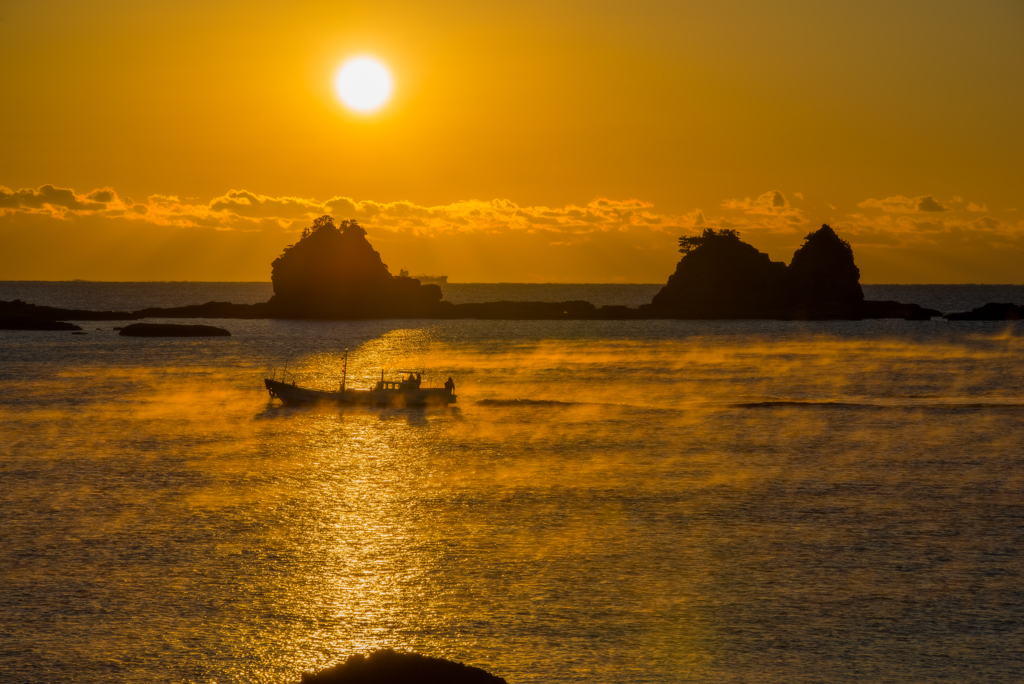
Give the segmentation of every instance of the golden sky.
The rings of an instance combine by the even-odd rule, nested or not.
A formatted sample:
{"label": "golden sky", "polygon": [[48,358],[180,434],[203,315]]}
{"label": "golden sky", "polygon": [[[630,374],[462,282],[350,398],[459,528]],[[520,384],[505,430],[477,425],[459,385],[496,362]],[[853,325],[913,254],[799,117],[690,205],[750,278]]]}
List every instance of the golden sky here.
{"label": "golden sky", "polygon": [[[664,282],[677,261],[676,238],[704,227],[731,227],[774,259],[788,261],[805,234],[826,221],[853,244],[864,283],[1024,282],[1024,125],[1024,5],[1019,0],[909,1],[533,2],[151,1],[0,0],[0,279],[268,280],[270,262],[316,214],[359,219],[390,269],[447,274],[455,281]],[[393,99],[376,114],[352,114],[337,99],[331,81],[346,57],[371,54],[389,67],[394,83]]]}

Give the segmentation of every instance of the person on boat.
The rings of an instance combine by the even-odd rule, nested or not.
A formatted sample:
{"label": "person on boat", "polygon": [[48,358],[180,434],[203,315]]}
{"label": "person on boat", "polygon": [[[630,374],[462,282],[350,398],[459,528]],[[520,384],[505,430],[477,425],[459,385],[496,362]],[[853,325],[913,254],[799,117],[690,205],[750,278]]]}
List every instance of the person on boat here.
{"label": "person on boat", "polygon": [[453,378],[449,376],[447,380],[444,385],[445,389],[450,393],[454,393],[455,385]]}

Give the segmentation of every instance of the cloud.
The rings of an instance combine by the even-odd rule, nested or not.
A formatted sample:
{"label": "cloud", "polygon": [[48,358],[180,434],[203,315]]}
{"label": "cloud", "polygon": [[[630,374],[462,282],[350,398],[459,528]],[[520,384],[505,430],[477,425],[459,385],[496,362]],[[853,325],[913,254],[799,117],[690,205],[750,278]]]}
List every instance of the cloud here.
{"label": "cloud", "polygon": [[732,199],[721,202],[723,208],[743,211],[749,214],[757,214],[778,215],[791,210],[790,204],[783,194],[776,189],[762,194],[752,201],[749,197],[739,200]]}
{"label": "cloud", "polygon": [[[951,211],[950,207],[945,206],[934,199],[931,195],[910,198],[900,195],[878,200],[870,198],[859,203],[858,207],[878,209],[888,213],[912,213],[925,212],[934,213]],[[953,202],[963,202],[958,198],[954,198]]]}
{"label": "cloud", "polygon": [[732,213],[718,220],[707,219],[708,227],[760,230],[778,233],[796,233],[809,223],[801,209],[793,207],[783,193],[777,190],[768,190],[752,200],[749,196],[742,199],[728,199],[721,202],[721,208]]}
{"label": "cloud", "polygon": [[949,211],[949,209],[936,202],[931,196],[921,197],[917,204],[918,211],[929,212],[938,212]]}
{"label": "cloud", "polygon": [[852,214],[832,222],[832,227],[843,234],[854,246],[876,246],[894,248],[915,248],[967,243],[984,243],[990,247],[1007,247],[1016,250],[1024,250],[1024,222],[1005,221],[991,216],[971,217],[951,215],[918,216],[885,214],[881,215]]}
{"label": "cloud", "polygon": [[141,202],[120,195],[111,187],[82,192],[47,184],[35,189],[13,190],[0,186],[0,215],[12,213],[38,214],[61,220],[92,216],[166,227],[248,232],[264,231],[297,233],[319,215],[330,214],[338,220],[357,219],[374,238],[395,240],[401,236],[430,239],[472,235],[487,236],[520,234],[544,236],[551,245],[578,244],[589,236],[618,233],[630,236],[635,244],[654,245],[663,239],[710,228],[739,230],[747,241],[769,245],[781,253],[798,245],[801,239],[820,222],[828,221],[853,243],[895,247],[968,237],[1016,243],[1022,224],[979,215],[987,209],[955,197],[944,205],[929,195],[911,198],[902,195],[860,201],[859,208],[880,209],[882,214],[856,213],[844,217],[824,216],[812,222],[778,190],[767,190],[755,198],[722,200],[719,211],[710,214],[699,208],[680,214],[662,213],[646,200],[598,197],[584,205],[524,206],[507,199],[465,200],[430,207],[407,201],[379,202],[336,195],[326,199],[266,195],[243,189],[233,189],[206,202],[154,193]]}
{"label": "cloud", "polygon": [[46,184],[36,189],[21,189],[16,191],[0,186],[0,209],[42,210],[61,213],[65,210],[85,210],[92,211],[105,209],[106,205],[103,200],[96,201],[88,195],[82,196],[67,188],[60,188],[50,184]]}
{"label": "cloud", "polygon": [[94,202],[103,203],[109,203],[115,201],[116,195],[112,189],[108,188],[94,190],[87,195],[86,198]]}
{"label": "cloud", "polygon": [[[104,269],[124,268],[124,277],[142,277],[221,279],[227,261],[252,264],[252,272],[231,272],[242,279],[265,278],[266,265],[317,216],[330,213],[336,220],[357,219],[366,228],[375,247],[395,264],[445,270],[451,263],[461,264],[458,278],[597,281],[607,278],[636,282],[659,282],[676,261],[675,238],[710,228],[739,230],[743,239],[778,260],[788,261],[805,236],[824,221],[831,224],[861,254],[898,267],[909,253],[924,264],[929,253],[944,264],[958,262],[961,253],[978,255],[977,261],[1017,258],[1024,249],[1024,223],[1008,210],[992,216],[984,206],[955,197],[939,202],[933,195],[864,200],[858,207],[873,210],[842,215],[834,206],[818,201],[820,211],[810,219],[778,190],[765,191],[755,198],[727,199],[713,209],[693,208],[683,213],[663,212],[646,200],[598,197],[586,203],[557,206],[521,205],[509,199],[465,200],[429,206],[407,201],[359,200],[340,194],[325,199],[268,195],[236,188],[206,201],[169,194],[151,194],[141,203],[106,186],[82,192],[49,184],[33,189],[0,188],[0,230],[6,229],[7,260],[0,259],[6,277],[80,277],[84,253],[99,265],[88,277],[103,279]],[[180,245],[180,263],[161,261],[171,245]],[[65,262],[54,261],[54,243],[65,249]],[[35,267],[26,255],[33,248],[38,252]],[[987,272],[981,267],[974,279],[985,280]],[[180,271],[194,262],[194,271]]]}
{"label": "cloud", "polygon": [[423,206],[407,201],[382,202],[356,199],[340,195],[324,200],[291,196],[271,196],[235,188],[207,202],[185,201],[175,195],[152,194],[141,204],[128,197],[120,198],[112,188],[101,188],[82,193],[45,184],[37,189],[11,190],[0,186],[0,212],[17,212],[41,214],[60,219],[90,215],[117,217],[164,226],[226,230],[258,230],[271,226],[298,231],[318,216],[329,213],[339,220],[356,219],[369,230],[430,236],[454,233],[489,233],[509,231],[545,231],[571,235],[598,232],[639,230],[678,233],[686,218],[656,213],[651,203],[635,199],[620,200],[599,197],[585,205],[569,205],[561,207],[521,206],[507,199],[460,201],[438,206]]}
{"label": "cloud", "polygon": [[209,203],[209,210],[214,213],[225,212],[243,218],[264,218],[283,219],[288,221],[306,218],[312,215],[321,215],[329,212],[327,204],[307,199],[287,196],[278,198],[249,192],[244,190],[232,190],[222,196],[216,198]]}

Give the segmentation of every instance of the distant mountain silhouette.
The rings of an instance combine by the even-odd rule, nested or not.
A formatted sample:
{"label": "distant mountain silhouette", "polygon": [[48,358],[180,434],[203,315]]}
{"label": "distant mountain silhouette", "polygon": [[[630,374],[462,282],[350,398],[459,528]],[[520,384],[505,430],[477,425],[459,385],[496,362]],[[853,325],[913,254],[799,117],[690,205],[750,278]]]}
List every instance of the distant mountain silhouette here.
{"label": "distant mountain silhouette", "polygon": [[416,279],[393,276],[366,238],[366,232],[354,219],[335,226],[332,217],[325,215],[315,220],[312,227],[305,229],[299,242],[286,248],[283,254],[272,263],[272,281],[275,294],[268,303],[272,313],[286,317],[355,318],[416,317],[432,314],[443,294],[437,285],[422,285]]}
{"label": "distant mountain silhouette", "polygon": [[641,311],[660,312],[666,317],[697,319],[831,319],[898,318],[925,319],[942,313],[912,304],[865,301],[851,246],[826,224],[806,236],[804,244],[796,251],[790,265],[771,261],[768,255],[741,240],[737,231],[705,229],[700,236],[680,237],[680,251],[683,255],[665,287],[655,295],[649,308],[641,306]]}

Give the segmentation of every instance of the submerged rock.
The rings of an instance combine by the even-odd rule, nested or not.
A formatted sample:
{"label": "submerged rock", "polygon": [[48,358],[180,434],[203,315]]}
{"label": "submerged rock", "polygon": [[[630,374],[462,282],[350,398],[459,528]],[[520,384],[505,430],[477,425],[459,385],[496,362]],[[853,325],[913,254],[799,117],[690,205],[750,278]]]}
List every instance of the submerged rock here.
{"label": "submerged rock", "polygon": [[192,337],[215,336],[232,336],[228,330],[212,326],[202,325],[136,323],[123,327],[118,334],[124,336],[155,337]]}
{"label": "submerged rock", "polygon": [[507,684],[505,679],[490,674],[484,670],[448,660],[411,653],[399,653],[389,648],[372,652],[368,657],[361,654],[352,655],[343,663],[316,673],[304,673],[301,680],[302,684]]}

